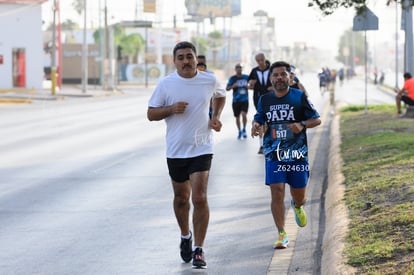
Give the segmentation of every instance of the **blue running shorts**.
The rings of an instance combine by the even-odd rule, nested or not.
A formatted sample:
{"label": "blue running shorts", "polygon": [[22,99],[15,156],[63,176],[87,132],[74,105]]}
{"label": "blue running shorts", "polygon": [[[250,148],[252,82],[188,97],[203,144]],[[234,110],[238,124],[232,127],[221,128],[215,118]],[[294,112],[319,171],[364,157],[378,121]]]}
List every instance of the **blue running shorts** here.
{"label": "blue running shorts", "polygon": [[266,160],[266,185],[278,183],[285,183],[289,184],[293,188],[302,188],[306,187],[309,177],[309,165],[307,161],[279,162],[281,161],[270,161]]}

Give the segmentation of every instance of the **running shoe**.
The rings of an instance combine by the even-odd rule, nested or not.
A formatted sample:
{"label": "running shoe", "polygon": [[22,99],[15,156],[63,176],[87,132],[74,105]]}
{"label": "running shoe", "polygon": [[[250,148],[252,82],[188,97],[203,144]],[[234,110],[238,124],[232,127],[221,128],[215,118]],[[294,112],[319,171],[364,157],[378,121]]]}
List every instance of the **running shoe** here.
{"label": "running shoe", "polygon": [[192,233],[190,232],[191,235],[189,239],[181,238],[180,249],[180,253],[181,257],[185,263],[187,263],[191,261],[192,257]]}
{"label": "running shoe", "polygon": [[242,136],[245,140],[247,138],[247,134],[245,129],[243,129],[242,132]]}
{"label": "running shoe", "polygon": [[289,241],[287,237],[287,235],[285,231],[280,231],[279,234],[278,240],[275,241],[274,246],[275,249],[283,249],[287,248]]}
{"label": "running shoe", "polygon": [[202,248],[198,247],[194,250],[193,257],[192,267],[196,269],[206,269],[207,267],[204,256],[204,252],[203,252]]}
{"label": "running shoe", "polygon": [[305,227],[307,223],[307,217],[303,207],[303,205],[299,207],[295,207],[295,204],[293,200],[291,200],[291,205],[294,210],[295,215],[295,219],[298,226],[301,227]]}
{"label": "running shoe", "polygon": [[242,138],[243,134],[241,130],[240,129],[238,135],[237,139],[240,140]]}

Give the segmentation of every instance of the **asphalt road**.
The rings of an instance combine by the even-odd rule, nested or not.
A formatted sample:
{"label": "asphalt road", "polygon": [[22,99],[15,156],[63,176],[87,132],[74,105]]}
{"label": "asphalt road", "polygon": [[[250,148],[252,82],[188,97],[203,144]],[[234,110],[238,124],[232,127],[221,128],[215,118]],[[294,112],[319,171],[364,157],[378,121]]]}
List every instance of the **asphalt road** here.
{"label": "asphalt road", "polygon": [[[323,117],[323,126],[309,130],[309,139],[312,169],[306,209],[310,220],[306,228],[298,230],[291,211],[288,206],[288,235],[291,242],[290,248],[276,251],[271,247],[277,235],[270,211],[270,192],[263,182],[264,168],[263,156],[257,154],[259,140],[250,138],[238,142],[231,104],[227,104],[223,115],[224,129],[215,135],[216,145],[208,192],[211,214],[210,223],[205,246],[208,269],[204,271],[194,271],[189,264],[182,263],[178,253],[179,234],[172,208],[172,192],[165,162],[165,122],[147,122],[146,108],[151,89],[127,87],[123,94],[107,97],[75,98],[59,101],[42,100],[28,105],[14,105],[0,106],[0,151],[0,274],[191,274],[195,273],[214,274],[320,274],[322,242],[325,225],[324,208],[324,191],[328,183],[326,167],[328,162],[329,126],[333,110],[329,105],[329,96],[318,92],[316,78],[312,75],[305,75],[302,79],[309,91],[313,102]],[[360,95],[362,82],[356,80],[338,88],[336,99],[343,101],[354,99]],[[289,205],[290,197],[288,189],[285,204]],[[250,118],[254,113],[251,107]],[[373,95],[378,100],[378,94]]]}

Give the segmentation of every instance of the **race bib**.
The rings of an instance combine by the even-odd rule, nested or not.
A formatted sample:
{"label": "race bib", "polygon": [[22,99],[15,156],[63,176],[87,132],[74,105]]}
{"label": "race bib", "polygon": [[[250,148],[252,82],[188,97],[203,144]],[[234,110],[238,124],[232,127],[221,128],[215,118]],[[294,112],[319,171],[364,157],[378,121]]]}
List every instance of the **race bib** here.
{"label": "race bib", "polygon": [[287,126],[289,124],[272,124],[270,127],[270,131],[272,139],[275,140],[285,140],[290,139],[292,138],[294,134],[293,133]]}

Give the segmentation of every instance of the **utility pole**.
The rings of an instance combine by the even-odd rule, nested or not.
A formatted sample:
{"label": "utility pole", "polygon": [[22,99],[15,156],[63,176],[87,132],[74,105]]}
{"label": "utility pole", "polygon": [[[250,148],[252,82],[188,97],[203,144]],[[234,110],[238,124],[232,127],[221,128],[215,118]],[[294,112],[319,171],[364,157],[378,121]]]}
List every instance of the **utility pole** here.
{"label": "utility pole", "polygon": [[57,43],[58,47],[57,51],[58,53],[57,66],[57,84],[59,88],[59,90],[62,86],[62,52],[61,33],[61,19],[60,14],[61,16],[60,9],[60,0],[57,0],[57,8],[56,6],[57,12]]}
{"label": "utility pole", "polygon": [[52,40],[52,44],[51,63],[51,94],[54,95],[56,94],[56,17],[57,5],[56,0],[54,0],[52,10],[53,8],[53,23]]}
{"label": "utility pole", "polygon": [[368,72],[367,69],[368,65],[367,61],[368,57],[367,44],[367,36],[366,31],[369,30],[378,30],[378,17],[367,7],[365,7],[365,8],[361,14],[355,16],[353,20],[353,31],[364,31],[364,36],[365,58],[365,113],[369,112],[368,111],[367,96],[367,86],[368,80],[367,76]]}
{"label": "utility pole", "polygon": [[88,79],[88,54],[87,35],[87,0],[84,0],[84,21],[83,40],[83,45],[82,64],[82,92],[86,94],[87,89]]}
{"label": "utility pole", "polygon": [[102,40],[103,36],[101,20],[102,19],[101,14],[102,16],[101,5],[101,0],[99,0],[98,5],[99,14],[98,18],[99,22],[99,85],[103,86],[102,85],[103,81],[103,72],[102,68],[103,60],[103,45]]}
{"label": "utility pole", "polygon": [[396,19],[395,26],[395,88],[398,88],[398,70],[399,72],[398,65],[398,27],[398,2],[395,2],[395,21]]}
{"label": "utility pole", "polygon": [[104,48],[104,56],[103,54],[104,60],[104,69],[103,67],[104,75],[104,83],[103,87],[105,90],[109,89],[109,61],[110,63],[109,56],[109,32],[108,27],[107,8],[107,1],[105,0],[104,5],[104,31],[105,29],[104,35],[105,39]]}
{"label": "utility pole", "polygon": [[403,4],[402,5],[402,17],[404,21],[403,30],[404,28],[405,34],[405,68],[405,72],[410,72],[408,73],[414,74],[414,51],[413,46],[414,48],[413,35],[413,20],[412,11],[411,0],[404,0]]}

